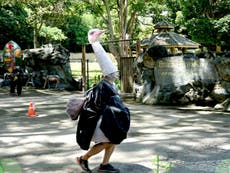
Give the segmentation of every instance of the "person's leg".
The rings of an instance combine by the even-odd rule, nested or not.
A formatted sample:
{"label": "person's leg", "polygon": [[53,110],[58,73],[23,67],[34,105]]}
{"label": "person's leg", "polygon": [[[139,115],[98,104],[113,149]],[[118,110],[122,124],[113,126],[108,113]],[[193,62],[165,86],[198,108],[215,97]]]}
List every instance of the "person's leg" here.
{"label": "person's leg", "polygon": [[105,149],[105,151],[103,160],[102,164],[104,164],[104,165],[109,163],[110,158],[113,152],[114,152],[115,146],[114,144],[110,143],[109,143]]}
{"label": "person's leg", "polygon": [[22,92],[22,85],[21,80],[17,80],[17,95],[20,96]]}
{"label": "person's leg", "polygon": [[10,83],[10,94],[14,94],[15,93],[15,89],[16,85],[15,81],[11,80]]}
{"label": "person's leg", "polygon": [[86,154],[81,157],[83,160],[87,160],[94,155],[98,154],[98,153],[107,148],[107,147],[111,144],[107,142],[105,143],[100,143],[93,146]]}
{"label": "person's leg", "polygon": [[119,173],[120,171],[120,170],[113,167],[109,162],[110,162],[110,158],[113,152],[114,152],[115,146],[114,144],[110,143],[108,143],[107,148],[106,146],[104,156],[102,164],[101,163],[98,169],[98,172],[102,172],[115,173]]}
{"label": "person's leg", "polygon": [[86,154],[80,157],[77,157],[77,161],[79,165],[80,165],[83,170],[89,173],[93,172],[89,169],[88,164],[88,159],[93,156],[97,154],[103,150],[110,145],[108,144],[110,143],[100,143],[95,145],[94,145]]}

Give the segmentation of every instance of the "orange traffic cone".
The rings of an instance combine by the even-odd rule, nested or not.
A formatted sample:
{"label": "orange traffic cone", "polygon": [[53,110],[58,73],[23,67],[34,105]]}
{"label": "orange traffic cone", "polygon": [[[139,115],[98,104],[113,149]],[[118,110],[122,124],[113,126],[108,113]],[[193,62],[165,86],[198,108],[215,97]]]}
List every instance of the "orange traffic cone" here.
{"label": "orange traffic cone", "polygon": [[27,115],[29,117],[33,117],[37,116],[37,114],[34,108],[34,106],[32,100],[29,105],[29,107]]}

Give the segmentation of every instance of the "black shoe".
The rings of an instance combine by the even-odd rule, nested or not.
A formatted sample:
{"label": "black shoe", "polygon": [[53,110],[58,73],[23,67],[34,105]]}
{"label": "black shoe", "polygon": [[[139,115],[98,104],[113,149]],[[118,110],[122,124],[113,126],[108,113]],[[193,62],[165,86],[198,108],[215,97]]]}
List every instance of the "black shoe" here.
{"label": "black shoe", "polygon": [[88,165],[88,161],[87,160],[83,160],[81,157],[77,157],[76,159],[78,164],[79,164],[82,169],[88,173],[92,173],[93,172],[89,169]]}
{"label": "black shoe", "polygon": [[113,173],[118,173],[121,171],[118,169],[114,168],[111,164],[107,164],[105,165],[101,164],[98,169],[98,172],[102,172]]}

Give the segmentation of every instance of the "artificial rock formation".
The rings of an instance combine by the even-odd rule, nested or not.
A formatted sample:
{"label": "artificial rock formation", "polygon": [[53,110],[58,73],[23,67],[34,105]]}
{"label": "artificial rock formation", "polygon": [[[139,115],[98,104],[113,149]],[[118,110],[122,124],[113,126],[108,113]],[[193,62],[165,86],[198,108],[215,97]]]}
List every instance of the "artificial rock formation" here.
{"label": "artificial rock formation", "polygon": [[[225,108],[227,104],[226,100],[228,100],[230,92],[230,64],[229,53],[224,53],[216,55],[215,53],[204,53],[196,54],[190,53],[172,56],[169,56],[166,49],[161,46],[153,46],[140,56],[136,60],[134,64],[136,71],[136,83],[137,99],[142,102],[148,104],[182,105],[188,104],[207,105],[212,106],[223,103],[225,101]],[[218,106],[223,108],[223,106],[218,105]]]}
{"label": "artificial rock formation", "polygon": [[51,86],[48,86],[49,83],[48,78],[49,78],[51,85],[54,80],[54,86],[59,88],[73,90],[78,86],[76,82],[72,77],[72,75],[70,65],[70,52],[62,46],[60,45],[45,45],[40,48],[34,49],[27,49],[23,51],[23,57],[27,71],[33,75],[33,80],[36,86],[37,87],[41,87],[45,88]]}

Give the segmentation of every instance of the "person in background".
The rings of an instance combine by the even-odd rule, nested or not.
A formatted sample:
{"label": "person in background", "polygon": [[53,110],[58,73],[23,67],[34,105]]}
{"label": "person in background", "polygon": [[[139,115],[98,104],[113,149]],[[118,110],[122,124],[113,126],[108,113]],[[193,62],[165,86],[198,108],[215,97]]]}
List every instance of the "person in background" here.
{"label": "person in background", "polygon": [[17,95],[18,96],[20,96],[22,93],[22,81],[23,73],[22,69],[18,66],[17,66],[13,69],[10,83],[10,95],[16,95],[15,90],[16,87]]}

